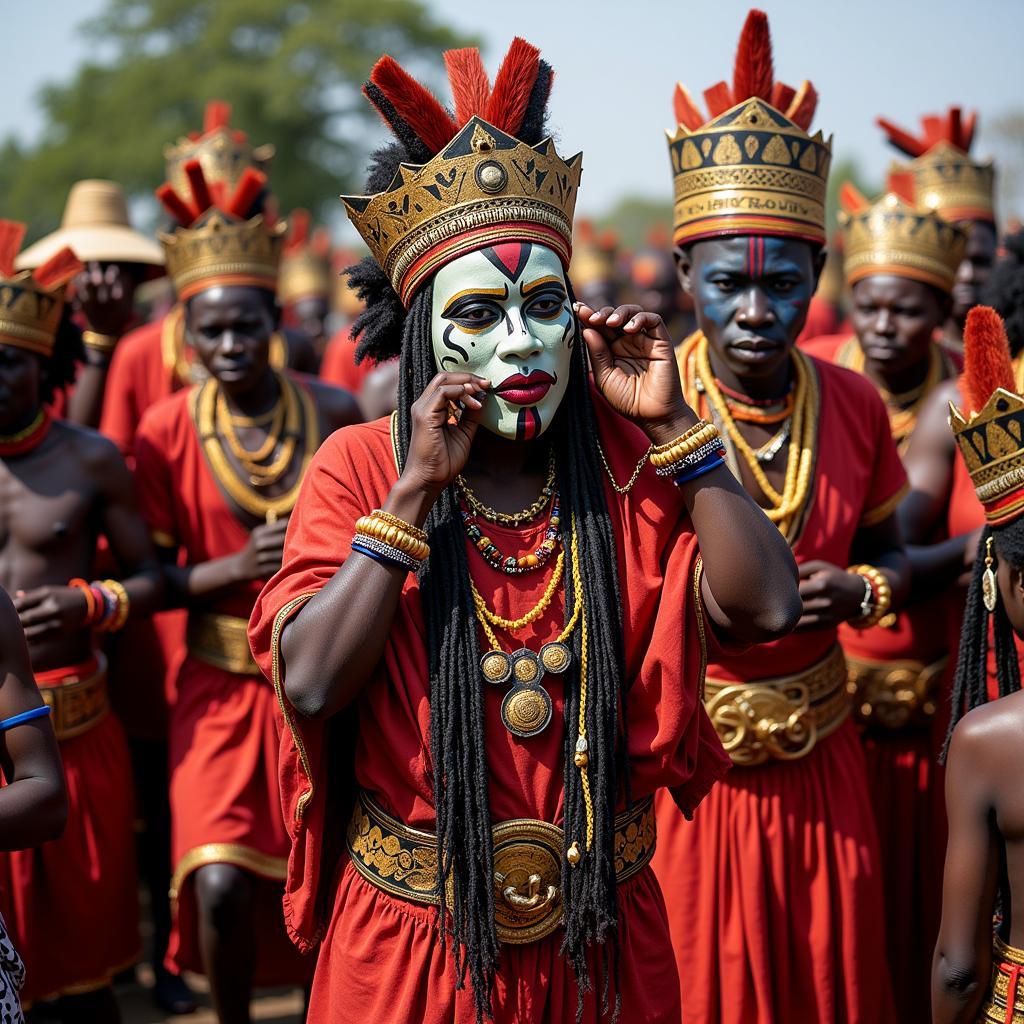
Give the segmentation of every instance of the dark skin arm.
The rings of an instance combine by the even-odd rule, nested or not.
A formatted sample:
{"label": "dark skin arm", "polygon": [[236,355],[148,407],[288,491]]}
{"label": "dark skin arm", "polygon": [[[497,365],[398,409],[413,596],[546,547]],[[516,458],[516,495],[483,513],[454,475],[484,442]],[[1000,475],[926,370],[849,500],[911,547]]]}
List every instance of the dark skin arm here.
{"label": "dark skin arm", "polygon": [[941,531],[952,491],[955,459],[959,457],[949,423],[949,403],[960,401],[956,381],[948,381],[935,389],[918,418],[918,422],[903,460],[912,489],[897,510],[913,571],[912,600],[930,595],[958,581],[967,582],[977,545],[977,534],[965,534],[932,544],[929,540]]}
{"label": "dark skin arm", "polygon": [[[120,579],[129,596],[132,616],[149,616],[163,605],[163,577],[146,527],[138,511],[132,477],[122,456],[111,441],[91,434],[82,453],[99,488],[100,530],[107,538],[122,575]],[[57,635],[65,636],[82,629],[89,608],[80,589],[64,586],[42,586],[15,596],[15,604],[28,640],[51,639]]]}
{"label": "dark skin arm", "polygon": [[[377,669],[406,573],[365,558],[348,558],[326,585],[297,613],[282,634],[282,654],[288,669],[284,686],[290,702],[304,715],[329,716],[347,705]],[[717,626],[742,640],[782,634],[794,626],[799,611],[793,559],[789,547],[725,469],[718,469],[687,486],[684,496],[700,539],[705,565],[704,593],[709,614]],[[631,305],[597,312],[577,306],[598,386],[614,409],[637,422],[656,444],[677,437],[697,420],[683,401],[670,341],[660,318]],[[490,382],[467,374],[439,373],[412,408],[413,428],[410,452],[405,469],[384,504],[385,510],[419,526],[442,491],[466,465]],[[770,600],[765,600],[747,577],[750,564],[759,564],[775,585]],[[450,403],[462,402],[463,410],[457,422],[450,420]],[[745,578],[742,584],[729,577],[742,567]],[[360,615],[343,614],[358,605]]]}
{"label": "dark skin arm", "polygon": [[[75,280],[74,309],[83,316],[88,325],[88,329],[112,338],[122,337],[132,320],[134,313],[134,297],[136,282],[130,269],[114,263],[104,266],[92,260]],[[86,346],[85,361],[78,373],[73,391],[69,395],[67,417],[69,421],[93,428],[99,426],[112,353],[103,353]]]}
{"label": "dark skin arm", "polygon": [[[63,831],[67,816],[67,802],[63,771],[57,744],[49,717],[43,717],[0,732],[0,767],[7,785],[0,789],[0,850],[25,849],[59,837]],[[5,719],[43,705],[30,668],[28,651],[17,614],[7,594],[0,589],[0,649],[3,653],[0,663],[0,719]]]}
{"label": "dark skin arm", "polygon": [[946,800],[949,828],[943,887],[942,920],[933,962],[932,979],[932,1024],[969,1024],[974,1021],[987,988],[991,963],[992,919],[998,879],[1000,841],[995,819],[991,774],[985,763],[992,755],[993,739],[984,725],[984,717],[972,712],[955,728],[946,770]]}
{"label": "dark skin arm", "polygon": [[[804,630],[828,628],[859,618],[866,587],[861,576],[819,559],[800,564],[800,594],[803,601],[803,613],[797,628]],[[897,518],[895,512],[881,522],[858,531],[851,552],[851,564],[868,564],[880,570],[892,589],[892,609],[898,609],[904,601],[909,587],[909,562],[903,550]]]}

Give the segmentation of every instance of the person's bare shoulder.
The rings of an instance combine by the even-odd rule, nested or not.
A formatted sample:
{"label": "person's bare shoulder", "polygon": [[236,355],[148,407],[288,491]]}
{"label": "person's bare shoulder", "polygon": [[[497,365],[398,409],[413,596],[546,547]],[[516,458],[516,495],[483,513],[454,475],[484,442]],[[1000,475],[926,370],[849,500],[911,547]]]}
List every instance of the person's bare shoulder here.
{"label": "person's bare shoulder", "polygon": [[1024,743],[1020,742],[1024,734],[1024,690],[977,707],[967,713],[955,728],[950,746],[949,759],[963,768],[968,763],[972,771],[990,777],[994,781],[1005,781],[1010,771],[1016,776],[1016,769],[1024,769]]}
{"label": "person's bare shoulder", "polygon": [[309,390],[330,433],[341,427],[361,422],[363,418],[358,404],[352,394],[345,389],[310,378],[304,378],[303,383]]}

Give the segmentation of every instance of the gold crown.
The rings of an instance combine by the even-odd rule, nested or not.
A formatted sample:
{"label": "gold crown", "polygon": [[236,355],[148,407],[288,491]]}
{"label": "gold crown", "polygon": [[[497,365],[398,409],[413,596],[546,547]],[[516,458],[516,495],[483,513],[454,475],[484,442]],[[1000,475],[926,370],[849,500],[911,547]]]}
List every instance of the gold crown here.
{"label": "gold crown", "polygon": [[188,180],[183,166],[191,160],[197,160],[202,168],[208,183],[223,182],[228,192],[236,188],[246,168],[252,168],[265,173],[274,154],[273,145],[251,146],[243,132],[230,128],[230,106],[219,101],[211,101],[207,104],[203,134],[195,133],[181,138],[175,143],[165,147],[166,175],[168,181],[178,193],[186,193]]}
{"label": "gold crown", "polygon": [[572,222],[581,173],[582,153],[564,161],[557,153],[550,137],[531,147],[474,115],[441,151],[424,165],[402,164],[387,191],[372,196],[341,196],[347,215],[387,275],[406,307],[419,286],[443,265],[462,254],[493,242],[515,239],[534,241],[552,247],[568,266],[571,249]]}
{"label": "gold crown", "polygon": [[24,223],[0,220],[0,344],[15,346],[45,356],[51,355],[65,302],[65,286],[72,277],[84,268],[70,248],[65,246],[53,254],[39,266],[31,270],[15,271],[15,263],[25,230]]}
{"label": "gold crown", "polygon": [[852,211],[841,211],[839,217],[844,243],[844,270],[849,286],[866,277],[883,273],[914,279],[936,287],[948,293],[951,289],[966,246],[966,233],[930,210],[917,209],[892,191],[874,203]]}
{"label": "gold crown", "polygon": [[329,297],[334,284],[329,258],[310,249],[306,248],[297,253],[284,255],[280,267],[278,290],[281,303],[286,306],[303,298],[312,296]]}
{"label": "gold crown", "polygon": [[168,274],[174,284],[179,299],[183,301],[200,291],[215,285],[249,285],[276,291],[285,227],[284,222],[269,227],[261,214],[246,221],[237,219],[213,207],[191,227],[180,227],[171,234],[161,233],[160,240],[164,248]]}
{"label": "gold crown", "polygon": [[913,175],[920,204],[951,221],[995,221],[994,205],[995,170],[992,161],[974,162],[966,152],[947,142],[941,142],[924,154],[905,165],[894,163],[894,170],[902,172],[908,171]]}
{"label": "gold crown", "polygon": [[702,238],[731,234],[761,234],[796,237],[820,244],[825,242],[825,209],[826,187],[831,158],[831,138],[826,142],[819,130],[813,137],[764,100],[755,98],[739,103],[694,131],[681,124],[668,137],[674,180],[674,244],[682,246]]}

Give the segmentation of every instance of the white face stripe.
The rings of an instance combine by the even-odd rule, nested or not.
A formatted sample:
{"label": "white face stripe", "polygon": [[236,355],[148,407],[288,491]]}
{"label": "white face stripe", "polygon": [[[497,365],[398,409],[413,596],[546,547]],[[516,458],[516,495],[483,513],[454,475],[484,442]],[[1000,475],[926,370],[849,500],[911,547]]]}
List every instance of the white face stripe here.
{"label": "white face stripe", "polygon": [[531,243],[509,243],[464,255],[443,267],[433,278],[432,341],[436,365],[440,371],[470,372],[488,379],[496,390],[506,383],[505,395],[499,390],[486,395],[481,422],[488,430],[510,439],[528,440],[548,429],[567,389],[577,322],[569,302],[567,284],[559,257],[549,248]]}

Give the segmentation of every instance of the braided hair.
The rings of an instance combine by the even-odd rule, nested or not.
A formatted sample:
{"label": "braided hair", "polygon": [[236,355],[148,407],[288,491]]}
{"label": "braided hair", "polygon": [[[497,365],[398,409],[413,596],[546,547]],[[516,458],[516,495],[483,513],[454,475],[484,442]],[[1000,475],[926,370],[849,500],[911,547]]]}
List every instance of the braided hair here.
{"label": "braided hair", "polygon": [[[577,326],[568,391],[548,433],[555,452],[563,520],[575,530],[580,562],[579,584],[566,573],[565,622],[581,601],[587,624],[587,697],[585,715],[589,747],[589,773],[593,810],[593,845],[576,866],[562,865],[561,894],[565,930],[562,951],[572,965],[578,984],[577,1020],[582,1018],[584,995],[595,987],[588,965],[589,947],[600,947],[601,1012],[617,1020],[621,1009],[618,993],[610,1007],[609,986],[618,974],[617,905],[614,854],[615,808],[620,790],[630,802],[625,708],[623,635],[615,540],[605,494],[586,361]],[[426,523],[431,554],[419,577],[429,656],[432,761],[439,856],[439,893],[450,892],[449,913],[440,915],[442,943],[452,942],[458,988],[472,983],[478,1021],[491,1014],[490,999],[500,950],[494,923],[494,873],[479,648],[464,530],[455,487],[449,485],[431,510]],[[412,429],[410,408],[436,374],[431,331],[432,283],[422,286],[405,311],[385,274],[372,259],[348,269],[349,279],[367,306],[353,325],[358,357],[380,362],[400,355],[397,437],[402,460],[408,457]],[[576,629],[569,642],[574,651],[573,666],[564,676],[564,831],[568,842],[587,833],[587,813],[580,773],[574,763],[576,731],[580,708],[581,629]],[[386,187],[399,161],[408,159],[403,147],[393,145],[376,152],[367,190]]]}

